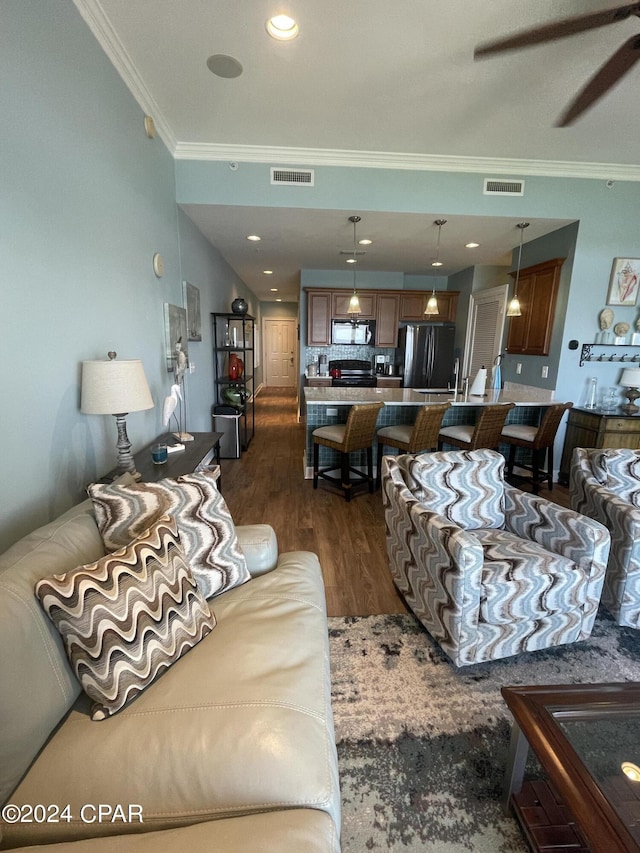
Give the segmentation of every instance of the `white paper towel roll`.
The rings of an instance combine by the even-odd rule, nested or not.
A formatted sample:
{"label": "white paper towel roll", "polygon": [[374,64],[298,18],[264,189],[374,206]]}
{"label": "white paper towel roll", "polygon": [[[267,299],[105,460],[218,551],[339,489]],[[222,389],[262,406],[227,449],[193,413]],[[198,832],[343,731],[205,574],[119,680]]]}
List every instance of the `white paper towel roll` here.
{"label": "white paper towel roll", "polygon": [[480,396],[484,396],[486,391],[487,371],[483,366],[477,373],[470,390],[470,395]]}

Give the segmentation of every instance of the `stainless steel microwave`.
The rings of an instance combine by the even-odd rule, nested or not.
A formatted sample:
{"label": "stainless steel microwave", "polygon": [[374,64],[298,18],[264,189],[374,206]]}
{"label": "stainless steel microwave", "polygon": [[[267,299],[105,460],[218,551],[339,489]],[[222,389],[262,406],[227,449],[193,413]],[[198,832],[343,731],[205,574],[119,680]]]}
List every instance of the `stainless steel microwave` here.
{"label": "stainless steel microwave", "polygon": [[332,344],[355,345],[374,345],[375,321],[368,321],[332,320]]}

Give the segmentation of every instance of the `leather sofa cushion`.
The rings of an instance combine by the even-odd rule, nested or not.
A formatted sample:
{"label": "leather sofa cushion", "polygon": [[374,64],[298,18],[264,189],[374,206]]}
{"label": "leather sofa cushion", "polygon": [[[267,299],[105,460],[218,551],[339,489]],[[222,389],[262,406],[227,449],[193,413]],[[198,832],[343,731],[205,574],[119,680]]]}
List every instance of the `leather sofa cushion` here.
{"label": "leather sofa cushion", "polygon": [[[315,853],[340,853],[340,846],[335,825],[327,813],[313,809],[292,809],[199,823],[189,826],[162,832],[146,832],[133,835],[98,838],[48,845],[45,849],[51,853],[157,853],[193,853],[199,851],[210,853]],[[22,849],[21,853],[42,853],[43,847],[28,847]]]}
{"label": "leather sofa cushion", "polygon": [[[212,603],[218,627],[183,657],[121,713],[101,723],[91,722],[87,701],[82,697],[50,740],[10,799],[15,803],[69,803],[75,817],[84,803],[141,804],[146,830],[277,809],[308,807],[328,812],[339,830],[339,793],[336,752],[330,703],[328,644],[322,575],[316,556],[302,551],[280,555],[278,568],[216,598]],[[16,824],[5,827],[5,845],[16,846],[136,830],[136,828],[75,821],[69,824]]]}
{"label": "leather sofa cushion", "polygon": [[51,523],[42,527],[20,540],[0,557],[0,671],[2,675],[2,701],[0,707],[0,802],[4,802],[62,717],[69,711],[80,692],[80,686],[69,665],[60,635],[41,608],[34,594],[34,584],[45,575],[64,572],[73,567],[98,559],[104,555],[104,547],[92,513],[90,501],[84,501]]}

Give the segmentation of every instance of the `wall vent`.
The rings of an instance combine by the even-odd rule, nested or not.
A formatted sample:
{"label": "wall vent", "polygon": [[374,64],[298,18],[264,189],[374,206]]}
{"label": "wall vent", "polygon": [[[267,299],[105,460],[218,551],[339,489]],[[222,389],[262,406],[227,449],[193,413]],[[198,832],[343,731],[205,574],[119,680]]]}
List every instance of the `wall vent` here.
{"label": "wall vent", "polygon": [[310,169],[287,169],[271,167],[271,177],[270,184],[275,185],[304,186],[314,186],[314,170]]}
{"label": "wall vent", "polygon": [[488,195],[501,195],[524,196],[524,180],[515,180],[511,181],[496,179],[485,179],[483,194]]}

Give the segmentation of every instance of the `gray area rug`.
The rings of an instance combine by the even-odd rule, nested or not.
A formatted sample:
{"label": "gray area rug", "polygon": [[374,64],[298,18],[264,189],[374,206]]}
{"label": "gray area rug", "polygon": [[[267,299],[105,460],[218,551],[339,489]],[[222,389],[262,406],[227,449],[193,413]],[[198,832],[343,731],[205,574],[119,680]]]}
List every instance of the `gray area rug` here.
{"label": "gray area rug", "polygon": [[371,851],[454,853],[461,851],[503,853],[528,850],[516,821],[502,814],[501,795],[510,731],[510,718],[499,689],[505,685],[582,683],[640,681],[640,631],[618,627],[601,614],[590,640],[489,663],[456,669],[411,615],[329,618],[333,703],[339,759],[343,809],[342,849],[347,853]]}

